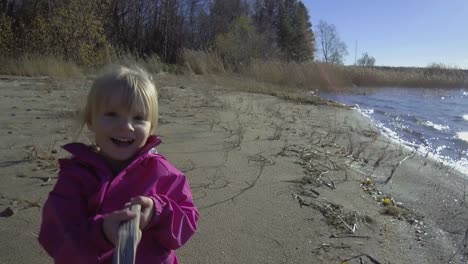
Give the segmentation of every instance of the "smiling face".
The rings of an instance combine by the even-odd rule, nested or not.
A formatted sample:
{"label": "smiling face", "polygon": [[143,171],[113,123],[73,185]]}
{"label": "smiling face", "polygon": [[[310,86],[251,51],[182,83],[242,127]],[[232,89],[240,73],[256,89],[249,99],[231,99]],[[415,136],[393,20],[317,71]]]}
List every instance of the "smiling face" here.
{"label": "smiling face", "polygon": [[100,153],[108,160],[111,165],[117,165],[121,163],[128,163],[134,156],[145,144],[150,134],[151,127],[151,122],[147,113],[137,107],[133,107],[129,109],[123,105],[120,98],[117,95],[110,98],[108,103],[96,111],[89,126],[90,130],[94,132],[95,136],[95,140],[100,149]]}
{"label": "smiling face", "polygon": [[114,172],[118,172],[132,160],[140,149],[144,146],[149,136],[155,131],[158,121],[158,112],[157,91],[148,74],[139,68],[118,67],[113,69],[113,71],[96,79],[88,95],[87,103],[84,110],[83,121],[95,135],[95,143],[98,145],[100,154],[109,162]]}

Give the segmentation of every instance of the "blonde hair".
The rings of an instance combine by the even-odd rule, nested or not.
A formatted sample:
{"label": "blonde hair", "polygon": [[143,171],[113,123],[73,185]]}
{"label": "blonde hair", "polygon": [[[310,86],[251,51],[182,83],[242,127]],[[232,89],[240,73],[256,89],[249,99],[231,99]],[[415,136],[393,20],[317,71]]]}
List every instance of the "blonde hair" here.
{"label": "blonde hair", "polygon": [[83,127],[92,123],[93,117],[99,109],[109,103],[111,96],[119,95],[120,103],[130,111],[136,109],[146,115],[151,123],[151,128],[150,133],[154,133],[158,124],[158,93],[150,75],[140,67],[136,65],[128,66],[111,66],[102,74],[95,79],[89,92],[85,108],[83,109],[80,127],[77,137],[81,134]]}

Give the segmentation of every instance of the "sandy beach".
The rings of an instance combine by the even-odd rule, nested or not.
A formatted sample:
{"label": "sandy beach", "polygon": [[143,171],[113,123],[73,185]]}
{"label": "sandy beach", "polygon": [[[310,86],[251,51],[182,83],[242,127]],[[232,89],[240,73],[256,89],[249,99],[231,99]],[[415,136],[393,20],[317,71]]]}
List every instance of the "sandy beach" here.
{"label": "sandy beach", "polygon": [[[156,80],[160,95],[160,124],[157,133],[163,141],[158,150],[187,175],[200,213],[199,229],[193,239],[177,252],[181,263],[341,263],[345,260],[349,263],[468,263],[468,216],[467,177],[450,168],[408,150],[384,137],[367,119],[348,107],[339,107],[318,99],[306,104],[267,95],[243,92],[221,81],[158,74]],[[0,263],[53,263],[37,243],[41,208],[56,180],[56,160],[67,155],[60,146],[70,142],[75,130],[74,116],[91,83],[89,79],[56,80],[49,78],[32,78],[0,76],[0,142]]]}

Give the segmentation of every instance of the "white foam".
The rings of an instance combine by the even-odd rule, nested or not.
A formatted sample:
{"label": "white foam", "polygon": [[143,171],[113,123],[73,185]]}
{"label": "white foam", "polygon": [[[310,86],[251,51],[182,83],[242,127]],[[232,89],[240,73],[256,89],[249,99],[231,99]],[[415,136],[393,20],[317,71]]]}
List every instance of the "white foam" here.
{"label": "white foam", "polygon": [[438,146],[435,150],[436,153],[438,154],[442,153],[440,152],[448,147],[444,145],[440,146]]}
{"label": "white foam", "polygon": [[[357,105],[356,106],[356,110],[364,116],[370,119],[374,125],[382,131],[382,134],[388,138],[394,143],[401,145],[406,149],[410,151],[415,151],[421,155],[426,156],[437,162],[440,162],[446,166],[454,169],[468,176],[468,161],[465,157],[459,160],[454,160],[449,157],[439,155],[440,151],[444,148],[440,147],[435,151],[437,153],[431,152],[431,146],[426,146],[412,142],[406,141],[399,137],[397,133],[389,128],[385,126],[381,123],[374,120]],[[456,134],[459,138],[468,142],[468,132],[460,132]]]}
{"label": "white foam", "polygon": [[422,125],[434,128],[435,129],[441,131],[447,131],[449,130],[449,126],[445,126],[440,124],[436,124],[430,121],[425,121],[421,123]]}
{"label": "white foam", "polygon": [[464,120],[468,121],[468,114],[465,114],[462,116]]}
{"label": "white foam", "polygon": [[468,142],[468,132],[457,132],[457,137],[462,140]]}
{"label": "white foam", "polygon": [[370,115],[374,113],[374,109],[370,108],[370,109],[361,108],[358,104],[354,105],[354,109],[355,109],[362,115],[372,120],[371,116]]}

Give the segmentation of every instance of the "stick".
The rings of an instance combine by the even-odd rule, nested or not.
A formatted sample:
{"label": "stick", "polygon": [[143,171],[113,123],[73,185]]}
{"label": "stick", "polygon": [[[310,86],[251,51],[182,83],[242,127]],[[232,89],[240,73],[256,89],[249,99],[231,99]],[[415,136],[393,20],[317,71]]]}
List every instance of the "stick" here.
{"label": "stick", "polygon": [[394,173],[398,166],[402,164],[403,162],[409,158],[413,157],[415,153],[414,150],[412,153],[401,160],[392,168],[390,176],[386,179],[384,184],[387,184],[392,178]]}
{"label": "stick", "polygon": [[333,234],[329,237],[332,238],[356,238],[369,239],[372,237],[368,236],[365,236],[349,234]]}
{"label": "stick", "polygon": [[130,206],[130,209],[132,212],[137,213],[136,217],[128,221],[121,224],[119,228],[119,237],[117,245],[114,252],[114,264],[134,264],[135,262],[136,249],[139,242],[139,227],[141,206],[138,204]]}
{"label": "stick", "polygon": [[370,261],[374,264],[382,264],[382,263],[373,257],[367,254],[361,254],[357,256],[355,256],[341,261],[343,262],[341,263],[346,262],[347,262],[353,259],[360,258],[362,262],[362,260],[361,257],[365,256],[365,257],[369,258]]}

